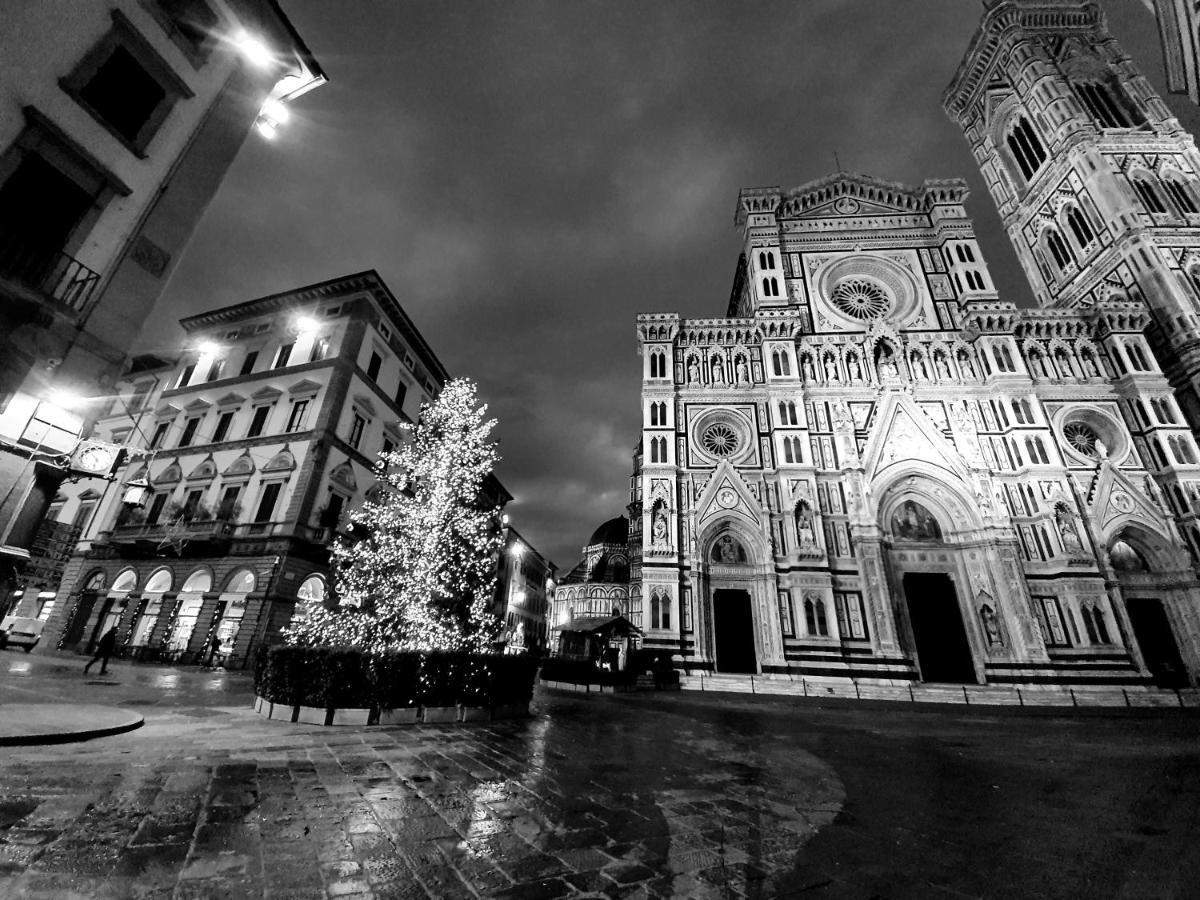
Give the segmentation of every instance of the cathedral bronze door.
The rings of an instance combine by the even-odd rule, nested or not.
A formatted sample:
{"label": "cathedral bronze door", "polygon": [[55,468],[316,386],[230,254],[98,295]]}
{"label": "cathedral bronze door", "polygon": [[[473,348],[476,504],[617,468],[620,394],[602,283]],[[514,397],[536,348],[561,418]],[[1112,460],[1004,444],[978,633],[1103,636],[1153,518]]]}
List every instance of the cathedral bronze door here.
{"label": "cathedral bronze door", "polygon": [[1187,687],[1187,674],[1172,629],[1161,601],[1155,598],[1128,598],[1126,604],[1130,621],[1147,667],[1159,688]]}
{"label": "cathedral bronze door", "polygon": [[714,641],[716,670],[721,673],[757,673],[750,594],[744,590],[718,589],[713,593],[714,627]]}
{"label": "cathedral bronze door", "polygon": [[953,582],[949,575],[944,573],[906,573],[902,578],[922,680],[928,682],[973,683],[977,680],[970,649]]}

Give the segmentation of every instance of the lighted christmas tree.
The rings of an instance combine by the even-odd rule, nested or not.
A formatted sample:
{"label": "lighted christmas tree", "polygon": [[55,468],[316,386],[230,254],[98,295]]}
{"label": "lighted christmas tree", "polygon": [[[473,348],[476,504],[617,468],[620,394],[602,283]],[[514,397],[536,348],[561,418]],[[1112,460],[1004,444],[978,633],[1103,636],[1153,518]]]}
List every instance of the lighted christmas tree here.
{"label": "lighted christmas tree", "polygon": [[465,378],[447,383],[434,403],[424,405],[418,424],[408,427],[410,439],[380,459],[379,489],[350,517],[361,537],[355,542],[340,542],[332,548],[335,588],[341,605],[333,609],[314,603],[283,635],[291,644],[355,646],[373,652],[392,650],[483,650],[494,640],[500,627],[491,610],[495,587],[496,560],[502,540],[497,519],[498,509],[484,500],[480,489],[499,457],[490,436],[496,421],[485,419],[487,407],[478,402],[475,385]]}

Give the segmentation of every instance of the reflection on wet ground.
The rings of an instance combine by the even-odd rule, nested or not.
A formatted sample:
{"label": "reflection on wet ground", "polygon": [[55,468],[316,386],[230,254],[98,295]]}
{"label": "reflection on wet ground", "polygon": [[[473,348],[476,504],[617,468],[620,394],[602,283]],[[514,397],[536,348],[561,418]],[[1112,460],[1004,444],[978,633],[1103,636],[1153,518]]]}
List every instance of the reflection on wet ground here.
{"label": "reflection on wet ground", "polygon": [[681,694],[591,697],[539,695],[532,719],[486,725],[327,729],[266,721],[249,712],[248,679],[222,673],[115,666],[109,688],[85,686],[74,660],[33,658],[33,674],[6,667],[0,656],[2,687],[35,685],[46,696],[79,702],[85,694],[140,707],[147,724],[137,732],[78,745],[16,749],[0,757],[0,897],[54,897],[676,897],[1185,896],[1200,870],[1196,824],[1200,778],[1196,717],[1185,713],[1079,717],[922,711]]}

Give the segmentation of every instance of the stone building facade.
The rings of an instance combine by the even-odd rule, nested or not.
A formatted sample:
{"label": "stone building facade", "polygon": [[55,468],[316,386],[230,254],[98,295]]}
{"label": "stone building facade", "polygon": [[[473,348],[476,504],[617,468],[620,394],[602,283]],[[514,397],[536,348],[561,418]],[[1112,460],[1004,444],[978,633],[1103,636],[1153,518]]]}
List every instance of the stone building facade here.
{"label": "stone building facade", "polygon": [[66,477],[107,477],[117,465],[119,448],[86,442],[101,406],[127,365],[129,353],[206,208],[247,137],[307,91],[325,82],[324,72],[279,6],[270,0],[118,0],[91,3],[47,0],[8,6],[0,34],[0,497],[0,592],[10,593],[22,563],[45,547],[46,529],[39,531],[49,503]]}
{"label": "stone building facade", "polygon": [[631,598],[629,523],[625,516],[618,516],[603,523],[596,529],[582,550],[583,558],[562,579],[555,593],[552,618],[555,627],[560,627],[579,617],[604,617],[621,614],[632,620],[640,611],[634,614]]}
{"label": "stone building facade", "polygon": [[[255,646],[273,637],[290,618],[298,600],[328,599],[328,543],[348,527],[348,514],[374,485],[377,455],[405,440],[399,424],[412,421],[448,378],[446,370],[378,275],[368,271],[192,316],[181,321],[190,338],[182,359],[161,369],[132,371],[98,430],[102,439],[141,449],[101,491],[84,482],[66,486],[55,502],[59,520],[82,524],[83,537],[68,564],[46,628],[45,645],[85,650],[109,625],[117,624],[131,656],[197,662],[216,634],[227,666],[245,666]],[[129,488],[147,483],[151,494],[140,509],[126,503]],[[491,490],[500,501],[510,499],[496,481]]]}
{"label": "stone building facade", "polygon": [[997,295],[965,208],[966,183],[953,178],[909,187],[843,171],[787,192],[774,187],[741,191],[735,215],[744,240],[725,317],[706,319],[644,313],[637,323],[643,366],[643,430],[633,511],[639,518],[641,619],[647,646],[671,651],[684,669],[894,682],[1188,684],[1200,673],[1200,528],[1197,377],[1200,373],[1200,161],[1193,143],[1108,34],[1095,2],[988,0],[981,26],[944,98],[947,110],[964,129],[1041,307],[1026,310]]}

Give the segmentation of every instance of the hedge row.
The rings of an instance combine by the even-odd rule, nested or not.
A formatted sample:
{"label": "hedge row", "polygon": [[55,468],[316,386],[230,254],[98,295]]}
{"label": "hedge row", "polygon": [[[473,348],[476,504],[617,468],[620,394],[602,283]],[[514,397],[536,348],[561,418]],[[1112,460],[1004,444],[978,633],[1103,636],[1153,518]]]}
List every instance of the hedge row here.
{"label": "hedge row", "polygon": [[678,672],[673,669],[668,655],[645,649],[631,652],[626,670],[615,672],[599,668],[594,661],[559,657],[548,657],[542,664],[540,676],[542,680],[580,684],[625,685],[635,685],[639,676],[648,673],[655,675],[656,684],[661,686],[678,684]]}
{"label": "hedge row", "polygon": [[524,655],[475,654],[446,652],[369,654],[355,648],[272,646],[261,648],[255,660],[255,693],[273,703],[324,708],[372,708],[390,710],[421,706],[432,707],[492,707],[529,703],[538,662]]}

